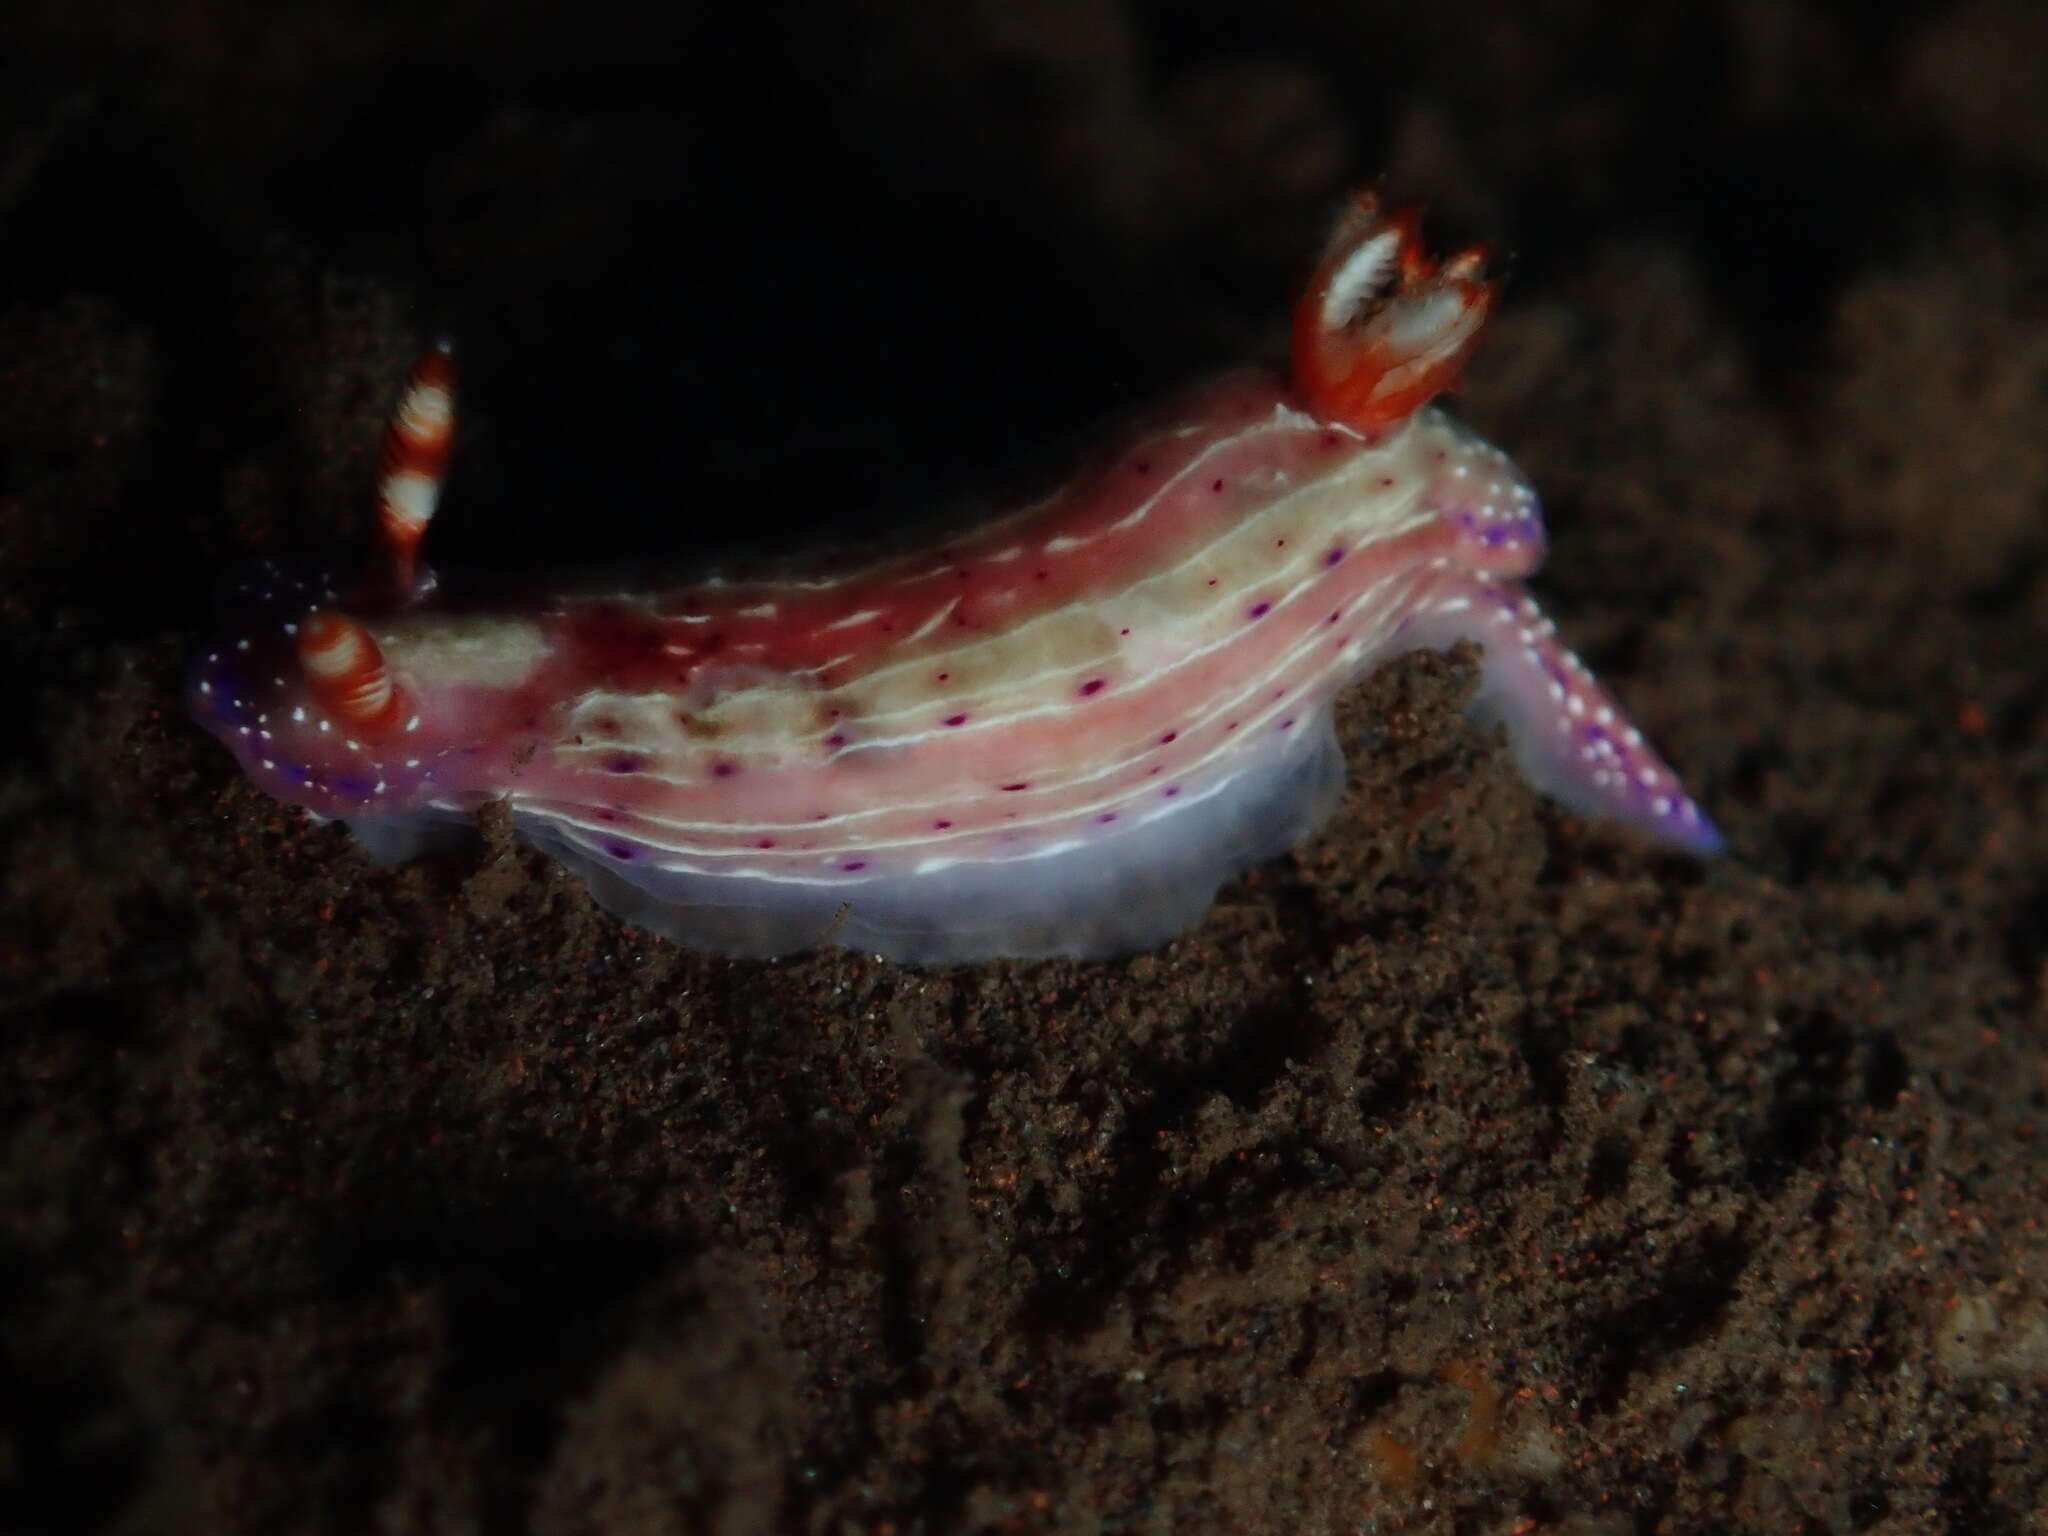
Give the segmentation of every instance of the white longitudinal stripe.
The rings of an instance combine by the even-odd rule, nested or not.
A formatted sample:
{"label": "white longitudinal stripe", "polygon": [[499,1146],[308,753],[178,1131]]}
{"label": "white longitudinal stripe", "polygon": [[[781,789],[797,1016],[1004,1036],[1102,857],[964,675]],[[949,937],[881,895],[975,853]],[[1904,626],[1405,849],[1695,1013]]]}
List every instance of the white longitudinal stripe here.
{"label": "white longitudinal stripe", "polygon": [[[900,867],[868,867],[858,871],[816,869],[817,863],[844,858],[844,854],[808,854],[809,868],[775,868],[756,863],[720,867],[696,862],[705,859],[763,857],[758,851],[679,848],[664,849],[677,857],[654,860],[654,867],[669,872],[747,879],[785,885],[837,887],[854,886],[905,874]],[[543,819],[573,836],[591,852],[602,854],[606,843],[619,840],[619,829],[598,825],[529,803],[518,808],[527,816]],[[1006,851],[994,850],[968,858],[949,859],[938,865],[1020,863],[1064,853],[1082,845],[1080,840],[1068,839]],[[1241,775],[1232,772],[1200,786],[1132,820],[1140,825],[1192,808],[1228,790]],[[919,845],[908,841],[883,845],[891,852]],[[635,837],[644,846],[663,846]]]}
{"label": "white longitudinal stripe", "polygon": [[[1038,693],[1039,703],[998,717],[982,714],[980,723],[958,728],[928,728],[892,737],[866,736],[848,754],[886,748],[901,750],[942,734],[959,740],[973,730],[1001,730],[1035,717],[1057,715],[1073,707],[1067,688],[1074,673],[1063,671],[1053,674],[1059,685],[1056,696]],[[625,720],[646,709],[664,717],[670,702],[665,695],[593,695],[582,702],[577,715],[612,713]],[[1209,642],[1148,673],[1142,683],[1150,688],[1184,667],[1195,665],[1241,642],[1239,633],[1233,628],[1214,633]],[[594,761],[623,750],[649,750],[657,745],[643,737],[596,740],[586,735],[583,746],[557,749],[556,758],[572,766],[578,759]],[[1272,621],[1284,627],[1294,606],[1321,585],[1321,577],[1312,573],[1276,601]],[[1354,616],[1367,613],[1400,575],[1384,576],[1344,599]],[[1285,670],[1298,654],[1323,642],[1322,625],[1305,626],[1296,646],[1279,654],[1269,671]],[[674,776],[649,763],[635,776],[641,781],[687,786],[703,783],[702,773]],[[742,761],[742,743],[729,734],[720,738],[717,755],[723,760]],[[785,733],[763,739],[786,751],[789,743]],[[829,823],[791,824],[819,826],[856,818],[863,813],[847,813]],[[674,823],[710,830],[724,823]],[[872,721],[861,721],[864,732],[872,729]],[[1049,786],[1072,780],[1043,780]],[[773,824],[760,824],[763,831],[773,830]]]}
{"label": "white longitudinal stripe", "polygon": [[[1264,546],[1303,504],[1318,497],[1343,495],[1352,479],[1378,479],[1388,459],[1377,451],[1368,463],[1362,456],[1335,473],[1306,483],[1231,529],[1227,534],[1191,548],[1178,563],[1151,574],[1112,598],[1067,605],[980,640],[939,653],[918,655],[872,668],[855,681],[863,693],[877,692],[899,675],[925,672],[942,661],[955,671],[967,671],[977,653],[996,647],[1017,648],[1069,622],[1079,613],[1099,613],[1117,604],[1143,608],[1150,593],[1170,589],[1177,579],[1206,565],[1241,572],[1248,578],[1233,586],[1218,586],[1209,605],[1174,617],[1173,623],[1195,631],[1236,608],[1249,590],[1299,569],[1316,570],[1323,551],[1315,539],[1296,539],[1297,555],[1285,562],[1249,559],[1251,549]],[[1434,515],[1424,506],[1418,481],[1397,519],[1378,511],[1364,530],[1347,522],[1315,527],[1316,538],[1364,536],[1365,543],[1346,550],[1352,555],[1374,543],[1400,536],[1429,522]],[[977,708],[977,724],[987,725],[1008,717],[991,714],[1002,696],[1033,693],[1071,678],[1072,668],[1062,666],[1006,679],[1000,693],[983,698]],[[947,698],[921,689],[915,699],[897,710],[862,710],[862,724],[870,730],[900,717],[928,718]],[[1106,664],[1116,660],[1113,650],[1099,659]]]}
{"label": "white longitudinal stripe", "polygon": [[[1040,675],[1058,684],[1055,690],[1036,689],[1036,703],[999,715],[984,709],[965,727],[949,728],[926,727],[894,736],[873,735],[876,717],[862,717],[863,740],[851,752],[910,748],[941,735],[957,740],[974,733],[1007,729],[1033,719],[1061,715],[1074,707],[1068,686],[1075,674],[1070,668]],[[672,702],[666,695],[603,695],[590,695],[578,704],[577,717],[613,715],[624,721],[649,710],[664,720]],[[1240,633],[1234,626],[1211,630],[1212,639],[1147,674],[1141,685],[1149,688],[1240,643]],[[557,748],[556,759],[572,766],[578,759],[595,760],[620,752],[672,747],[672,741],[652,742],[643,736],[594,738],[586,731],[582,746]],[[1271,621],[1285,627],[1294,606],[1328,579],[1310,562],[1308,574],[1274,602]],[[1297,656],[1323,642],[1322,625],[1306,626],[1296,646],[1279,654],[1268,674],[1286,669]],[[1399,576],[1384,576],[1345,599],[1353,613],[1364,613]],[[649,763],[636,774],[638,781],[687,786],[703,783],[702,773],[674,776]],[[743,761],[745,739],[734,733],[720,736],[717,753],[722,760]],[[1242,602],[1243,589],[1217,606],[1217,610],[1234,609]],[[783,733],[760,739],[786,751],[789,741]],[[894,712],[932,718],[929,704],[915,711]],[[672,823],[711,829],[724,823]],[[1044,780],[1049,787],[1076,780]]]}
{"label": "white longitudinal stripe", "polygon": [[[1341,427],[1332,427],[1303,412],[1280,403],[1269,414],[1208,445],[1184,467],[1165,480],[1145,501],[1110,527],[1117,532],[1142,522],[1172,488],[1202,469],[1212,457],[1257,436],[1274,431],[1339,431],[1352,438],[1358,436]],[[695,579],[691,585],[743,594],[756,592],[768,600],[781,593],[821,592],[861,584],[901,561],[901,553],[892,553],[827,577],[811,578],[774,576],[735,582],[714,572]],[[675,599],[666,592],[635,589],[577,592],[564,600],[572,603],[597,602],[658,614],[664,619],[706,623],[707,616],[669,613],[662,605]],[[958,541],[962,547],[999,538],[1071,496],[1064,488],[973,529],[969,538]],[[1208,429],[1199,425],[1154,432],[1133,442],[1119,454],[1118,462],[1136,458],[1160,444]],[[991,562],[1016,557],[1008,550],[974,557]],[[1419,421],[1436,413],[1424,410],[1414,420]],[[1028,546],[1021,546],[1015,554],[1027,553]]]}
{"label": "white longitudinal stripe", "polygon": [[[1241,636],[1248,600],[1258,596],[1275,608],[1331,581],[1320,544],[1306,540],[1301,555],[1283,565],[1266,564],[1256,568],[1216,557],[1214,549],[1196,554],[1190,565],[1237,570],[1231,584],[1218,584],[1202,607],[1173,613],[1173,572],[1156,579],[1169,595],[1155,604],[1153,582],[1141,583],[1119,593],[1043,617],[1010,633],[1013,648],[1029,650],[1032,629],[1041,625],[1050,630],[1077,621],[1101,636],[1113,636],[1131,627],[1134,618],[1154,606],[1167,614],[1158,626],[1205,642],[1163,666],[1151,662],[1128,681],[1141,686],[1188,660],[1207,656]],[[978,692],[972,728],[992,728],[1067,705],[1075,682],[1102,668],[1131,667],[1131,648],[1110,638],[1100,655],[1065,656],[1032,672],[1006,677],[1000,688]],[[942,695],[918,697],[894,709],[861,708],[860,719],[872,744],[918,739],[953,700]],[[973,652],[964,650],[920,659],[912,665],[919,670],[942,664],[957,674],[972,670]],[[1359,529],[1323,529],[1324,533],[1349,540],[1347,554],[1369,561],[1372,539]],[[1380,537],[1395,538],[1428,520],[1420,517],[1395,528],[1372,530]],[[922,728],[904,735],[888,734],[893,724],[914,720]],[[874,694],[877,672],[859,679],[862,694]]]}
{"label": "white longitudinal stripe", "polygon": [[[639,813],[631,827],[589,821],[566,809],[547,813],[598,835],[627,836],[670,850],[712,860],[750,860],[761,864],[824,860],[867,845],[894,851],[985,840],[991,833],[1027,834],[1035,827],[1087,820],[1106,810],[1124,811],[1134,796],[1143,796],[1153,787],[1149,775],[1144,782],[1108,785],[1091,801],[1062,805],[1038,818],[888,839],[880,844],[845,843],[838,851],[796,848],[761,850],[730,846],[712,847],[687,840],[690,831],[749,838],[772,833],[786,837],[855,830],[855,824],[880,817],[957,808],[954,800],[895,804],[840,814],[822,821],[736,824],[728,821],[680,820]],[[1313,629],[1264,672],[1246,680],[1238,692],[1213,698],[1207,710],[1180,729],[1191,740],[1227,718],[1237,718],[1238,731],[1219,734],[1207,751],[1179,765],[1163,782],[1196,781],[1217,762],[1258,748],[1245,745],[1258,737],[1260,728],[1290,713],[1300,716],[1328,706],[1338,680],[1320,697],[1312,690],[1279,699],[1263,698],[1273,681],[1299,667],[1327,638]],[[1028,805],[1056,789],[1065,792],[1124,774],[1157,747],[1157,738],[1148,731],[1091,760],[1091,771],[1046,784],[1021,803]],[[1399,625],[1394,607],[1376,613],[1370,647],[1355,634],[1347,655],[1384,644]],[[1382,580],[1374,589],[1424,579],[1413,571]],[[664,836],[649,837],[649,828],[660,828]]]}
{"label": "white longitudinal stripe", "polygon": [[921,625],[906,638],[906,644],[912,644],[923,639],[944,624],[958,607],[959,599],[956,597],[949,600],[938,609]]}
{"label": "white longitudinal stripe", "polygon": [[[1017,727],[1031,721],[1066,715],[1075,707],[1068,684],[1075,673],[1065,670],[1041,675],[1041,679],[1058,684],[1056,689],[1036,689],[1040,702],[999,715],[986,710],[964,727],[943,732],[930,726],[893,736],[867,734],[862,743],[863,749],[905,749],[943,734],[957,736],[972,730],[993,731]],[[1190,650],[1174,662],[1147,675],[1143,682],[1147,687],[1180,670],[1242,643],[1240,633],[1225,629],[1206,644]],[[1314,572],[1274,601],[1272,619],[1320,584]],[[876,730],[877,717],[863,717],[863,729],[871,734]],[[1312,628],[1305,633],[1311,643],[1318,637]]]}
{"label": "white longitudinal stripe", "polygon": [[[1402,477],[1412,487],[1396,517],[1377,509],[1362,526],[1347,522],[1299,530],[1290,525],[1313,499],[1344,496],[1354,480],[1382,479],[1390,458],[1385,446],[1334,473],[1304,485],[1218,538],[1194,547],[1177,563],[1108,598],[1067,605],[971,643],[886,664],[861,674],[850,686],[867,695],[938,666],[969,675],[977,657],[1058,647],[1046,641],[1088,617],[1106,637],[1119,627],[1115,617],[1146,606],[1153,596],[1208,568],[1237,573],[1231,585],[1218,585],[1208,604],[1167,621],[1189,633],[1218,636],[1141,680],[1149,683],[1177,667],[1201,660],[1236,640],[1238,614],[1247,595],[1285,574],[1300,577],[1277,602],[1284,605],[1326,578],[1320,561],[1327,540],[1343,540],[1350,559],[1369,558],[1370,546],[1425,525],[1433,515],[1421,499],[1418,476]],[[1067,694],[1076,676],[1089,668],[1115,665],[1119,656],[1112,643],[1103,653],[1005,677],[999,689],[973,695],[969,724],[947,731],[989,731],[1071,707]],[[964,689],[949,695],[918,687],[900,708],[856,711],[863,734],[856,750],[910,747],[939,732],[932,722],[969,697]],[[751,755],[786,755],[792,743],[785,735],[734,731],[720,737],[719,756],[741,762]],[[586,734],[582,746],[558,748],[560,760],[654,746],[658,743]],[[1278,532],[1294,534],[1296,554],[1282,565],[1269,562],[1261,553]],[[665,774],[654,766],[645,777],[680,785],[696,779]],[[670,703],[666,695],[651,695],[643,703],[660,714]],[[884,734],[898,721],[917,721],[917,729]],[[633,713],[636,705],[624,698],[615,705],[622,715]],[[1428,452],[1428,439],[1409,448]]]}

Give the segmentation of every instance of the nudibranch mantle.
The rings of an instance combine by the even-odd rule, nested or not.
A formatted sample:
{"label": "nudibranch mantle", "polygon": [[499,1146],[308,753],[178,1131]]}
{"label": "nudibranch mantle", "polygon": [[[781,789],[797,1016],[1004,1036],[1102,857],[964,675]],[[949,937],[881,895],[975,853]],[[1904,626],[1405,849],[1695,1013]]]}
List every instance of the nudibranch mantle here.
{"label": "nudibranch mantle", "polygon": [[1132,951],[1161,943],[1197,921],[1222,880],[1313,832],[1333,810],[1345,778],[1330,719],[1337,692],[1394,655],[1476,641],[1484,654],[1474,711],[1504,724],[1527,777],[1564,804],[1704,856],[1720,838],[1611,698],[1565,648],[1520,583],[1542,561],[1544,532],[1535,494],[1505,456],[1428,402],[1453,383],[1494,296],[1476,249],[1435,264],[1422,251],[1413,210],[1385,213],[1369,191],[1354,200],[1296,311],[1292,378],[1248,370],[1196,388],[1139,425],[1045,498],[943,541],[869,559],[629,587],[555,587],[516,600],[464,597],[418,562],[453,431],[453,360],[440,346],[416,366],[386,440],[376,563],[367,579],[264,565],[229,597],[234,629],[194,664],[189,704],[262,789],[323,817],[342,819],[378,857],[401,859],[502,800],[519,835],[581,873],[600,902],[630,922],[727,954],[772,955],[829,942],[914,962]]}

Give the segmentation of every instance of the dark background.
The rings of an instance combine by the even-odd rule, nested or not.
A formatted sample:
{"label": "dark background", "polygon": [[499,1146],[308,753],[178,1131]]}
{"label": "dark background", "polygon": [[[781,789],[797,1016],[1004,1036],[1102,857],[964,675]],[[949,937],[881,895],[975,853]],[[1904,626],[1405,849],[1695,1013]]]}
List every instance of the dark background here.
{"label": "dark background", "polygon": [[[2030,1531],[2047,1507],[2048,1203],[2037,1131],[2048,1093],[2048,303],[2048,19],[2033,5],[1014,4],[685,7],[652,24],[594,7],[25,3],[0,22],[0,705],[17,729],[0,787],[0,1528],[123,1531]],[[176,702],[219,573],[248,554],[358,541],[394,381],[428,337],[458,339],[466,389],[456,483],[433,543],[442,564],[552,568],[861,537],[944,505],[1204,367],[1281,354],[1287,304],[1342,189],[1373,175],[1429,203],[1436,242],[1490,241],[1510,280],[1460,408],[1534,476],[1555,535],[1542,595],[1729,834],[1731,856],[1705,870],[1540,803],[1458,711],[1470,664],[1416,657],[1359,688],[1340,714],[1354,781],[1329,832],[1231,888],[1191,936],[1131,962],[912,971],[837,952],[766,966],[691,954],[616,925],[545,861],[503,847],[387,871],[242,783]]]}

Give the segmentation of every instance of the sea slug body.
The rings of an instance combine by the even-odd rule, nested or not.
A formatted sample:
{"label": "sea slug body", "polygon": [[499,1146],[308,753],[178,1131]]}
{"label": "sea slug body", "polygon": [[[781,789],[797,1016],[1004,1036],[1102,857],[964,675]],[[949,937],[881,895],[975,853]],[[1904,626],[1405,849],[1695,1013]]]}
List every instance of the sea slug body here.
{"label": "sea slug body", "polygon": [[193,665],[189,706],[266,792],[349,826],[380,858],[399,859],[501,800],[519,834],[581,874],[599,901],[629,921],[725,953],[769,956],[828,942],[914,961],[1125,952],[1159,944],[1196,921],[1223,879],[1308,835],[1329,815],[1344,783],[1331,706],[1343,686],[1399,653],[1475,640],[1484,650],[1477,713],[1502,722],[1530,781],[1575,810],[1628,822],[1658,842],[1706,855],[1719,835],[1521,587],[1545,551],[1537,498],[1506,457],[1428,402],[1452,384],[1494,298],[1476,249],[1436,264],[1422,252],[1413,210],[1386,213],[1369,191],[1350,207],[1295,312],[1292,377],[1247,370],[1196,388],[1141,425],[1044,499],[951,538],[868,560],[619,588],[539,587],[521,601],[466,594],[418,561],[453,435],[454,373],[444,346],[416,365],[387,438],[374,566],[366,579],[264,565],[230,596],[232,628]]}

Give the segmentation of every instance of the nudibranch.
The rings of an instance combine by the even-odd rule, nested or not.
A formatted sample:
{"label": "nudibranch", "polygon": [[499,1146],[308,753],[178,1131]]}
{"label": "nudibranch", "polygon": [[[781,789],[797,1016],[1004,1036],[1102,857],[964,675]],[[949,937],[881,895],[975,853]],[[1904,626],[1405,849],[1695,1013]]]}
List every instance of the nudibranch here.
{"label": "nudibranch", "polygon": [[233,626],[191,669],[189,706],[267,793],[349,826],[376,856],[397,860],[500,801],[518,835],[580,873],[599,902],[628,921],[714,951],[766,957],[828,942],[913,962],[1129,952],[1162,943],[1196,921],[1223,880],[1312,833],[1332,811],[1345,777],[1331,712],[1344,685],[1398,654],[1474,641],[1484,654],[1474,711],[1503,725],[1531,783],[1576,811],[1626,822],[1658,842],[1705,856],[1719,849],[1718,833],[1522,588],[1546,548],[1536,495],[1505,456],[1429,402],[1453,384],[1495,297],[1478,248],[1436,263],[1423,251],[1414,209],[1387,211],[1370,190],[1353,199],[1293,314],[1291,374],[1240,371],[1192,389],[1037,501],[948,538],[885,554],[633,585],[535,584],[517,598],[466,593],[418,559],[449,455],[456,383],[448,348],[431,349],[412,372],[387,437],[373,558],[366,575],[265,566],[231,593]]}

